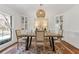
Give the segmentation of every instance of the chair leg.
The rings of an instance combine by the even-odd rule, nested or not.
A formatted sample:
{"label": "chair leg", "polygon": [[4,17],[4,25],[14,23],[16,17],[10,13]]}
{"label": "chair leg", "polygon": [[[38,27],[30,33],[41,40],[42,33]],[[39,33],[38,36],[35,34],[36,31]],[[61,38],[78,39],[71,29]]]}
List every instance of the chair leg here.
{"label": "chair leg", "polygon": [[17,51],[19,48],[19,42],[17,42]]}
{"label": "chair leg", "polygon": [[51,38],[52,37],[49,37],[50,47],[52,47]]}

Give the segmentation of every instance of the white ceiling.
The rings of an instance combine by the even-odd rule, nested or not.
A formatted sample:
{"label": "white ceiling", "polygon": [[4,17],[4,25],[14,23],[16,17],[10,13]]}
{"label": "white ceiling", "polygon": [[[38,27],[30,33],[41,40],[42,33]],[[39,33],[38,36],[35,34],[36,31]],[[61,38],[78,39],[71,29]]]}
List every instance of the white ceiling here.
{"label": "white ceiling", "polygon": [[[39,4],[6,4],[4,5],[14,10],[20,14],[24,15],[28,14],[32,12],[35,12],[33,11],[39,8]],[[65,12],[74,6],[73,4],[44,4],[43,7],[44,8],[48,11],[50,11],[55,14],[57,14]]]}

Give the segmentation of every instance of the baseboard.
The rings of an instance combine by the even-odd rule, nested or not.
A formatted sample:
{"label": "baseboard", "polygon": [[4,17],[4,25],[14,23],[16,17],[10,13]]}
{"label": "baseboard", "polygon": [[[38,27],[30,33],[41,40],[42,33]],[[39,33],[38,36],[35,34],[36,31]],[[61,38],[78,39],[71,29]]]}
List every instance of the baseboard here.
{"label": "baseboard", "polygon": [[1,50],[0,49],[0,53],[4,51],[10,47],[18,43],[16,42],[11,45]]}
{"label": "baseboard", "polygon": [[79,54],[79,49],[74,46],[71,44],[63,40],[62,41],[63,45],[73,52],[75,54]]}
{"label": "baseboard", "polygon": [[68,42],[67,42],[63,40],[61,41],[66,43],[72,47],[76,49],[78,49],[78,48],[74,46]]}

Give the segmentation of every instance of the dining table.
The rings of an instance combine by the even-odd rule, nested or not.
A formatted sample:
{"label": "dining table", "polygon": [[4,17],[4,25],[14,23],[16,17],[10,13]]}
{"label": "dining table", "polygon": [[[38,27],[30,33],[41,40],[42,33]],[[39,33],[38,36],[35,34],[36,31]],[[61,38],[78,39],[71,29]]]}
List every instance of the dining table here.
{"label": "dining table", "polygon": [[[22,34],[17,37],[26,37],[28,38],[24,40],[26,40],[26,43],[25,50],[29,50],[30,46],[31,46],[32,38],[32,37],[36,37],[36,35],[31,33],[32,34]],[[61,35],[53,34],[45,34],[44,37],[49,37],[50,42],[50,46],[54,49],[52,50],[55,51],[55,44],[54,37],[56,37],[60,39],[64,36]],[[29,42],[30,42],[30,43],[29,44]]]}

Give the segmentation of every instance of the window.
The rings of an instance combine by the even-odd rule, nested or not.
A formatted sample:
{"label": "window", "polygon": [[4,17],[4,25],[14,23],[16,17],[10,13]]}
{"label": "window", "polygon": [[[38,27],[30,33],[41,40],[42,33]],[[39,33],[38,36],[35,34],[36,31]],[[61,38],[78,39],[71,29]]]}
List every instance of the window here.
{"label": "window", "polygon": [[8,42],[12,39],[12,29],[11,31],[12,25],[12,17],[8,15],[6,15],[0,14],[0,45],[1,45]]}
{"label": "window", "polygon": [[55,32],[59,34],[59,32],[62,36],[63,34],[63,16],[57,16],[56,19],[55,30]]}
{"label": "window", "polygon": [[21,18],[22,30],[27,30],[27,17],[23,17],[23,15]]}

